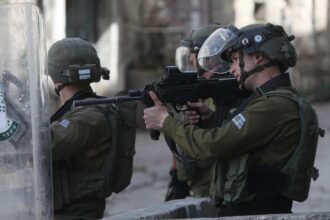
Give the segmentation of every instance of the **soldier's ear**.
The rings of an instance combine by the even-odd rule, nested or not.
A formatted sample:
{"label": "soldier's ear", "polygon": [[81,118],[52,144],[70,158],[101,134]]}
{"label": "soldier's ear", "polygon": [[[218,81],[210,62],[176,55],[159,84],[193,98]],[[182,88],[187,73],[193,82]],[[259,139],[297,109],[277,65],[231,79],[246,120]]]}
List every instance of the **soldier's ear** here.
{"label": "soldier's ear", "polygon": [[253,57],[255,64],[258,65],[262,64],[265,60],[267,58],[265,56],[259,53],[255,53]]}

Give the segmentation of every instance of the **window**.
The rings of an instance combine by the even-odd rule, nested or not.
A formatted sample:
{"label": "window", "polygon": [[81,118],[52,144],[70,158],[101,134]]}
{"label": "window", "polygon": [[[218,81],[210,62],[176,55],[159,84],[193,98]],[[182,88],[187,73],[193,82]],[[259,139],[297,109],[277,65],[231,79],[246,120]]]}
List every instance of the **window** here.
{"label": "window", "polygon": [[254,7],[254,16],[256,21],[264,21],[265,19],[265,3],[263,2],[255,2]]}

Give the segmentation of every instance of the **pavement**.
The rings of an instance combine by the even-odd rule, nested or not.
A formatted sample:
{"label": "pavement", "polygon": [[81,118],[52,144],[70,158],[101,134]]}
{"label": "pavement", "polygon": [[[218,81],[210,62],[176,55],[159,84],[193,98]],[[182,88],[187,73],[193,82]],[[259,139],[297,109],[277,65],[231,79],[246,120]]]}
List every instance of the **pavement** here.
{"label": "pavement", "polygon": [[[164,199],[169,179],[169,171],[171,164],[171,153],[167,147],[162,136],[159,141],[155,141],[151,140],[148,133],[142,130],[138,130],[136,141],[136,154],[134,162],[134,174],[130,185],[122,192],[118,194],[114,194],[107,200],[105,216],[109,216],[120,213],[140,208],[144,208],[162,203]],[[326,129],[326,134],[324,138],[320,138],[316,157],[315,166],[319,169],[320,175],[316,182],[312,181],[309,197],[305,202],[294,202],[293,213],[316,212],[330,212],[330,167],[328,161],[330,157],[330,119],[329,115],[330,111],[330,102],[325,103],[318,103],[314,104],[315,110],[317,111],[321,128]]]}

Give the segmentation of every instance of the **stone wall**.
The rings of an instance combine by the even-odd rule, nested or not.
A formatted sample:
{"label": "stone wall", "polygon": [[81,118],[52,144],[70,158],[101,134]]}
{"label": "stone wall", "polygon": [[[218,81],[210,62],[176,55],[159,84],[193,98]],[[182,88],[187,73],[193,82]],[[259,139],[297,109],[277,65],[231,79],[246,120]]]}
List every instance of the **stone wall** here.
{"label": "stone wall", "polygon": [[[150,219],[154,220],[163,219],[197,219],[195,218],[203,219],[221,219],[217,217],[220,210],[212,205],[210,199],[195,199],[191,198],[189,199],[179,200],[175,200],[154,205],[147,208],[143,208],[134,210],[104,218],[104,220],[145,220]],[[266,215],[244,216],[224,217],[220,218],[223,220],[280,220],[307,220],[311,219],[326,220],[330,219],[330,212],[324,212],[322,213],[307,213]]]}
{"label": "stone wall", "polygon": [[296,37],[294,43],[297,51],[298,59],[297,65],[292,72],[293,81],[296,86],[304,96],[313,101],[318,101],[330,98],[330,76],[329,72],[330,66],[330,43],[329,39],[330,35],[330,3],[326,0],[298,1],[294,0],[290,6],[292,16],[290,25],[288,27]]}

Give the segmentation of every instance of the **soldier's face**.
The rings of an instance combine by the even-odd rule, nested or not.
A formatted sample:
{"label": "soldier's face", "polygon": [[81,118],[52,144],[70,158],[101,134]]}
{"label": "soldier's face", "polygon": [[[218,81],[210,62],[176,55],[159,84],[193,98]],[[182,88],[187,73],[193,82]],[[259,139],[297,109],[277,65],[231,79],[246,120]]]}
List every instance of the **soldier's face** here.
{"label": "soldier's face", "polygon": [[239,82],[240,78],[241,73],[240,75],[239,59],[239,52],[236,51],[232,53],[231,58],[232,63],[231,66],[230,70],[230,74],[232,74]]}
{"label": "soldier's face", "polygon": [[215,73],[206,71],[207,72],[203,72],[200,76],[204,78],[209,79],[213,77]]}
{"label": "soldier's face", "polygon": [[[241,74],[241,70],[239,65],[240,57],[239,59],[240,54],[238,51],[234,51],[231,56],[232,64],[230,70],[230,72],[239,82]],[[244,71],[248,72],[253,69],[255,68],[256,64],[253,58],[253,55],[250,55],[244,52],[243,53],[243,59],[244,67]]]}

